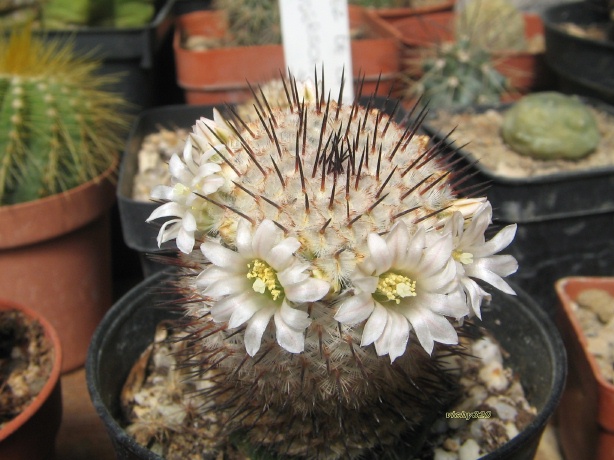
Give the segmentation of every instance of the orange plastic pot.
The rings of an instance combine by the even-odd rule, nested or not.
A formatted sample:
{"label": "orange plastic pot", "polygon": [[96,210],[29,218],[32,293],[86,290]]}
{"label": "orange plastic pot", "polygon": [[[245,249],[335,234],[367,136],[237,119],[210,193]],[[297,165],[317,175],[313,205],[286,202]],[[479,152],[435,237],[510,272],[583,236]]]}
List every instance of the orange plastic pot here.
{"label": "orange plastic pot", "polygon": [[[177,17],[173,45],[178,86],[183,89],[187,104],[213,105],[223,103],[239,103],[245,101],[251,94],[247,82],[254,84],[278,78],[280,70],[284,72],[286,67],[282,45],[269,45],[217,48],[199,51],[189,50],[183,47],[182,42],[186,36],[199,35],[216,38],[222,37],[226,29],[226,18],[220,11],[204,10],[185,14]],[[355,79],[364,78],[363,94],[371,94],[375,89],[378,79],[382,79],[378,89],[379,94],[387,94],[396,81],[400,67],[400,47],[395,38],[378,36],[369,26],[364,9],[350,6],[350,27],[366,27],[368,38],[352,40],[351,47],[353,72]]]}
{"label": "orange plastic pot", "polygon": [[556,320],[567,351],[569,367],[567,383],[557,414],[560,441],[566,460],[578,460],[585,459],[610,460],[614,459],[614,385],[606,380],[600,370],[596,360],[587,347],[587,340],[574,311],[576,299],[583,290],[596,288],[605,290],[614,297],[614,277],[566,277],[557,281],[555,286],[560,305]]}
{"label": "orange plastic pot", "polygon": [[58,335],[52,325],[41,315],[37,312],[20,304],[9,301],[0,300],[0,310],[19,310],[42,325],[46,336],[52,344],[54,351],[54,356],[52,370],[49,378],[33,401],[28,405],[24,411],[4,425],[0,430],[0,459],[5,460],[42,460],[54,458],[55,443],[62,416],[61,373],[62,349]]}
{"label": "orange plastic pot", "polygon": [[0,296],[27,305],[47,318],[57,331],[65,351],[62,370],[66,372],[84,364],[90,339],[99,321],[112,303],[111,245],[109,224],[110,209],[115,201],[115,188],[112,178],[116,169],[115,165],[99,177],[66,192],[34,201],[0,207]]}
{"label": "orange plastic pot", "polygon": [[[408,56],[415,56],[421,49],[454,39],[454,11],[444,11],[411,16],[403,18],[386,18],[376,10],[368,10],[369,20],[382,35],[393,37],[402,43]],[[544,52],[514,51],[501,51],[493,54],[493,59],[497,70],[507,77],[512,88],[520,94],[550,88],[554,85],[555,77],[545,61]],[[527,41],[537,40],[544,35],[544,27],[541,17],[536,14],[524,13],[525,27],[525,33]]]}

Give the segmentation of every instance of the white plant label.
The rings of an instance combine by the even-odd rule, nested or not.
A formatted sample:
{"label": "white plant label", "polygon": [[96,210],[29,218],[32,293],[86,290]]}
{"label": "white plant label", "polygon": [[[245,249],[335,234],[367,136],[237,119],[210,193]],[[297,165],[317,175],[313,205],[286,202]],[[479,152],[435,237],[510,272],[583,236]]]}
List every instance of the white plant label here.
{"label": "white plant label", "polygon": [[330,91],[331,99],[337,100],[343,74],[344,75],[343,96],[343,103],[352,102],[354,97],[352,73],[351,48],[347,0],[279,0],[285,63],[288,69],[297,80],[314,79],[315,71],[320,82],[323,68],[326,89]]}

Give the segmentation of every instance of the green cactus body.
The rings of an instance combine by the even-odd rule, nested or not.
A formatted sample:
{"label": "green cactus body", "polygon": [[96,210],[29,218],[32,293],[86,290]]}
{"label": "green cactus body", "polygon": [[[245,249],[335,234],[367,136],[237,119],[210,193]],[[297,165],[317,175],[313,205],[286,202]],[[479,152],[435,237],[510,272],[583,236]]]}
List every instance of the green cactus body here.
{"label": "green cactus body", "polygon": [[[182,363],[198,392],[203,421],[213,414],[223,420],[224,434],[243,433],[250,444],[277,456],[327,459],[364,457],[383,458],[392,450],[406,458],[419,447],[422,433],[457,393],[447,358],[459,340],[454,324],[473,310],[478,316],[482,290],[465,276],[485,253],[494,277],[515,271],[516,261],[508,256],[490,260],[489,256],[511,242],[516,228],[506,227],[486,251],[480,251],[492,210],[484,198],[457,198],[455,186],[463,181],[450,170],[439,149],[430,147],[428,137],[417,134],[419,124],[399,125],[370,100],[366,106],[337,104],[317,85],[284,83],[287,103],[283,108],[258,99],[256,121],[241,120],[235,114],[226,119],[216,112],[213,120],[198,119],[184,152],[169,161],[173,185],[156,187],[151,197],[166,201],[148,219],[175,216],[160,230],[159,243],[176,238],[183,268],[174,285],[183,294],[185,318],[177,325],[186,342]],[[474,250],[461,235],[464,228],[476,238]],[[462,287],[471,285],[472,295],[465,294]],[[497,287],[507,290],[504,280]]]}
{"label": "green cactus body", "polygon": [[516,7],[506,0],[467,0],[456,4],[455,25],[455,38],[469,37],[474,46],[490,51],[501,51],[522,50],[526,49],[525,24],[522,12]]}
{"label": "green cactus body", "polygon": [[11,40],[0,47],[0,97],[1,103],[0,124],[3,128],[0,137],[0,151],[2,155],[0,166],[0,204],[11,204],[32,200],[70,189],[97,176],[111,165],[121,144],[121,134],[126,122],[121,112],[124,104],[120,98],[101,89],[108,79],[94,75],[97,64],[73,57],[69,46],[45,43],[32,38],[28,30],[12,34]]}
{"label": "green cactus body", "polygon": [[521,154],[544,160],[564,159],[571,160],[579,160],[595,150],[600,142],[601,136],[596,119],[587,106],[575,97],[555,92],[543,92],[526,95],[505,112],[501,132],[502,138],[513,150]]}
{"label": "green cactus body", "polygon": [[214,8],[225,12],[228,20],[228,31],[225,41],[228,46],[242,46],[276,44],[281,44],[281,35],[280,16],[278,0],[214,0]]}
{"label": "green cactus body", "polygon": [[508,89],[507,79],[494,68],[490,53],[472,44],[468,37],[463,37],[454,42],[449,42],[437,45],[432,50],[426,50],[423,57],[418,58],[417,65],[420,69],[420,77],[410,83],[406,95],[410,97],[422,97],[422,101],[432,107],[437,108],[459,109],[475,104],[494,104],[499,102],[501,97]]}

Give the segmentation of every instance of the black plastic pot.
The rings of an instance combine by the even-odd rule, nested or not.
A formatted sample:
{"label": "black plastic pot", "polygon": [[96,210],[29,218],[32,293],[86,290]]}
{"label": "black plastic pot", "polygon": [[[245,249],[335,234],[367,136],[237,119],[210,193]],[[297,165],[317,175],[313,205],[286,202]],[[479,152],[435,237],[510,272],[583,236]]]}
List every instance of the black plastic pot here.
{"label": "black plastic pot", "polygon": [[590,2],[583,1],[556,5],[545,10],[542,16],[544,25],[545,49],[546,62],[558,76],[561,91],[599,98],[614,105],[614,41],[589,39],[568,33],[561,27],[561,23],[571,23],[582,26],[594,23],[607,23],[607,16],[592,4],[599,2]]}
{"label": "black plastic pot", "polygon": [[[182,128],[189,128],[194,125],[197,119],[203,116],[209,118],[213,116],[213,106],[172,105],[149,109],[141,113],[134,122],[124,151],[120,168],[117,195],[122,232],[125,244],[131,249],[138,252],[143,273],[145,277],[165,268],[165,265],[155,261],[149,255],[159,251],[156,238],[162,221],[155,224],[146,222],[147,217],[160,205],[153,202],[138,201],[132,198],[132,193],[134,177],[138,169],[138,153],[145,137],[150,134],[158,131],[162,127],[167,129]],[[172,241],[162,247],[168,249],[173,247]]]}
{"label": "black plastic pot", "polygon": [[[509,353],[508,363],[521,378],[529,402],[537,408],[539,414],[520,434],[495,452],[487,455],[483,459],[530,459],[534,456],[544,428],[557,406],[565,384],[567,364],[564,348],[556,327],[532,299],[516,286],[518,296],[509,296],[495,292],[491,306],[485,309],[483,324]],[[138,285],[117,302],[102,320],[92,340],[86,363],[86,379],[92,401],[112,440],[118,460],[136,459],[161,460],[159,456],[139,445],[124,430],[121,425],[119,399],[121,388],[134,362],[150,342],[156,325],[161,320],[171,317],[172,312],[159,307],[161,301],[166,300],[160,288],[168,278],[169,272],[158,272]]]}
{"label": "black plastic pot", "polygon": [[[614,240],[611,235],[614,227],[614,166],[598,168],[575,172],[564,172],[543,176],[523,178],[511,178],[497,174],[482,164],[471,152],[470,145],[457,151],[463,160],[458,167],[471,167],[465,174],[475,174],[465,185],[482,186],[489,184],[485,193],[493,207],[493,220],[502,226],[517,223],[518,229],[514,241],[505,252],[513,255],[519,261],[519,271],[513,276],[514,281],[532,295],[552,318],[558,304],[554,287],[555,281],[561,277],[575,275],[606,275],[614,271]],[[614,114],[614,107],[593,99],[584,98],[585,102]],[[442,139],[445,135],[427,122],[423,129],[436,140]],[[468,110],[478,113],[488,109],[504,111],[510,104],[504,104],[497,107],[477,107]],[[451,148],[458,144],[448,143]]]}
{"label": "black plastic pot", "polygon": [[53,30],[41,32],[48,38],[72,43],[77,53],[101,59],[100,75],[118,75],[119,81],[109,86],[110,90],[120,93],[129,102],[134,105],[128,110],[132,113],[165,102],[165,98],[172,93],[178,93],[177,89],[172,88],[174,75],[165,78],[169,68],[174,68],[172,45],[173,8],[176,0],[156,0],[156,13],[151,22],[142,27],[124,28],[102,27],[86,27],[75,30]]}

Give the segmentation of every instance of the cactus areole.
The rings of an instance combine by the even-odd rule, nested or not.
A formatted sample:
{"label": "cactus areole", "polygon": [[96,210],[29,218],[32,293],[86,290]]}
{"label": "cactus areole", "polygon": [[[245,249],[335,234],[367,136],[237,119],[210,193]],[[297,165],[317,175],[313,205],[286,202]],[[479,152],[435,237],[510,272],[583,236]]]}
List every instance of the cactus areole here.
{"label": "cactus areole", "polygon": [[216,110],[213,119],[197,119],[182,155],[174,155],[169,164],[173,184],[157,186],[151,196],[163,202],[148,219],[168,218],[159,231],[159,244],[175,239],[183,263],[175,282],[185,301],[182,324],[188,345],[184,364],[193,370],[190,377],[201,381],[200,410],[224,414],[228,433],[243,433],[250,444],[273,455],[301,458],[380,458],[392,448],[419,448],[420,427],[425,426],[449,403],[454,385],[444,357],[458,345],[458,329],[464,318],[481,316],[481,303],[489,298],[485,282],[507,293],[515,294],[503,278],[518,269],[514,257],[496,254],[513,240],[517,226],[508,225],[487,241],[484,234],[491,222],[491,206],[484,197],[462,198],[463,170],[454,171],[449,158],[417,131],[424,113],[416,114],[415,122],[399,125],[370,99],[365,106],[335,103],[321,81],[298,83],[291,78],[284,80],[286,107],[273,106],[255,90],[258,121],[246,122],[231,112],[226,119]]}
{"label": "cactus areole", "polygon": [[28,27],[12,32],[9,38],[0,42],[0,205],[13,204],[32,200],[65,191],[97,177],[112,165],[123,142],[122,135],[126,122],[122,113],[125,103],[121,98],[105,90],[105,86],[113,81],[113,77],[95,75],[100,63],[87,58],[74,56],[71,43],[52,42],[32,35]]}

